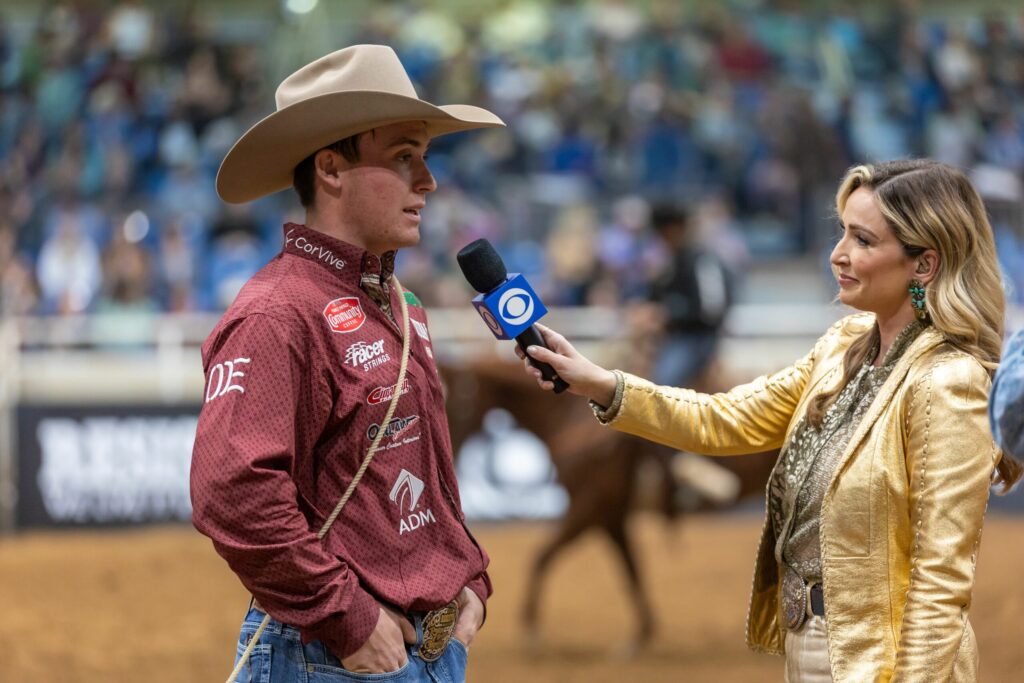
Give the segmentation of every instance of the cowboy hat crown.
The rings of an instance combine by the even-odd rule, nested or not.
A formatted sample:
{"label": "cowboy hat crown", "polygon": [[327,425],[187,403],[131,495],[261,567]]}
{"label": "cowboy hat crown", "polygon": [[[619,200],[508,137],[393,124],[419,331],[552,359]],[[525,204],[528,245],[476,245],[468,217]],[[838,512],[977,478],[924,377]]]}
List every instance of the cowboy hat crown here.
{"label": "cowboy hat crown", "polygon": [[216,189],[221,198],[230,203],[247,202],[291,186],[294,168],[310,154],[341,139],[385,125],[407,121],[424,121],[429,137],[470,129],[503,126],[501,119],[489,111],[470,105],[436,106],[420,99],[397,55],[390,47],[381,45],[355,45],[329,54],[299,69],[284,80],[275,93],[276,111],[258,122],[239,139],[225,157],[217,174]]}

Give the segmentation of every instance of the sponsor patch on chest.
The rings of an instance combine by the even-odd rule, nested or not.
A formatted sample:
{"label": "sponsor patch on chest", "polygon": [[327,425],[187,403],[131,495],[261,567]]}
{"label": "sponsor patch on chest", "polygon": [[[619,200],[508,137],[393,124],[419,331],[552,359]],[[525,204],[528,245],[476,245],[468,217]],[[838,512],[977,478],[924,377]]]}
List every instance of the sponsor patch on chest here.
{"label": "sponsor patch on chest", "polygon": [[366,319],[364,312],[357,297],[342,297],[329,302],[323,311],[324,316],[332,331],[338,333],[349,333],[357,330],[362,326]]}
{"label": "sponsor patch on chest", "polygon": [[419,337],[428,342],[430,341],[430,338],[427,326],[423,323],[412,318],[409,319],[415,331]]}
{"label": "sponsor patch on chest", "polygon": [[[405,417],[395,417],[390,421],[385,429],[384,438],[390,438],[394,439],[404,434],[415,424],[419,421],[419,415],[410,415]],[[377,435],[380,429],[380,425],[375,423],[370,425],[367,432],[367,438],[373,440]]]}
{"label": "sponsor patch on chest", "polygon": [[375,342],[358,341],[349,346],[345,352],[344,363],[353,367],[360,368],[365,372],[391,361],[391,356],[385,351],[384,340],[380,339]]}
{"label": "sponsor patch on chest", "polygon": [[425,488],[424,482],[407,470],[402,469],[397,478],[389,494],[389,498],[398,508],[400,516],[399,529],[399,535],[412,532],[437,521],[431,509],[418,507]]}
{"label": "sponsor patch on chest", "polygon": [[[370,405],[376,405],[390,401],[394,395],[395,391],[395,385],[384,387],[377,387],[373,389],[367,397],[366,402]],[[406,394],[410,391],[411,386],[408,377],[404,382],[399,396]]]}

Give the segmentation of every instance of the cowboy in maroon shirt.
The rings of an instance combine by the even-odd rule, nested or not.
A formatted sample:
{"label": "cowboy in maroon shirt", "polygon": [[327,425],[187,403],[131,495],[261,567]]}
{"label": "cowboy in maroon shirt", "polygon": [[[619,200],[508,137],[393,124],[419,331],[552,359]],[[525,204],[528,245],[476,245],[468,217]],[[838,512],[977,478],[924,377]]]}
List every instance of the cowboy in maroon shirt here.
{"label": "cowboy in maroon shirt", "polygon": [[[424,160],[430,138],[447,132],[504,125],[493,113],[463,104],[437,107],[420,100],[393,50],[383,46],[354,46],[325,56],[289,76],[276,91],[277,111],[251,128],[228,153],[217,177],[217,189],[223,200],[239,204],[294,185],[306,212],[305,225],[285,225],[283,251],[246,283],[202,348],[206,388],[193,455],[191,482],[194,525],[209,538],[255,599],[241,630],[240,654],[267,613],[271,618],[238,680],[261,670],[265,680],[351,680],[365,674],[394,673],[387,681],[464,681],[467,650],[482,622],[490,587],[487,555],[465,527],[453,467],[449,433],[424,310],[411,292],[403,294],[410,322],[408,375],[396,386],[403,345],[400,292],[391,284],[395,250],[419,243],[420,214],[436,184]],[[373,440],[380,435],[379,449],[341,514],[322,539],[316,535],[354,477]],[[431,624],[447,615],[454,619],[454,636],[436,643]],[[392,420],[381,423],[396,392],[397,404]]]}

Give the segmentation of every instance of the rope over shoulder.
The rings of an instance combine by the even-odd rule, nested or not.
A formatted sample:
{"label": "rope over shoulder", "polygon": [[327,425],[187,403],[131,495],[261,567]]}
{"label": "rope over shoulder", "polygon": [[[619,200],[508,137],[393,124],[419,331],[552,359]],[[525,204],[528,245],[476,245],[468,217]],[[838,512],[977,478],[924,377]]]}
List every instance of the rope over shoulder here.
{"label": "rope over shoulder", "polygon": [[[365,473],[378,449],[387,429],[380,429],[371,444],[359,468],[338,503],[317,534],[317,539],[322,539],[327,533],[338,517]],[[391,282],[397,292],[402,314],[402,333],[403,345],[399,372],[396,387],[401,387],[404,383],[411,346],[410,341],[408,307],[404,291],[395,275],[391,275]],[[271,618],[269,612],[264,617],[225,683],[235,683],[237,676],[248,661],[254,649]],[[398,400],[402,392],[397,389],[393,395],[384,418],[381,424],[385,425],[389,424],[396,410]]]}

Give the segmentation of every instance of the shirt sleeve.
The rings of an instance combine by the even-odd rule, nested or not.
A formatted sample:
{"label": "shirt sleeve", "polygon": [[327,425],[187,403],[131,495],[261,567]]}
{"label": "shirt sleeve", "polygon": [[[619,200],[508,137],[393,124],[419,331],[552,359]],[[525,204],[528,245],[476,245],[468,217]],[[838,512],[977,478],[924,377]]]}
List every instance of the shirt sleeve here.
{"label": "shirt sleeve", "polygon": [[190,479],[194,526],[210,539],[246,588],[274,618],[299,628],[305,640],[322,639],[340,659],[356,651],[374,631],[380,607],[343,560],[326,550],[299,506],[299,493],[291,476],[298,449],[313,447],[302,443],[297,420],[317,419],[315,414],[330,407],[316,405],[307,366],[308,351],[297,345],[303,335],[291,332],[283,322],[266,315],[253,315],[234,324],[215,341],[206,359],[206,385],[193,453]]}
{"label": "shirt sleeve", "polygon": [[995,377],[989,407],[990,424],[996,441],[1006,452],[1016,457],[1024,457],[1024,330],[1020,330],[1009,341],[1002,357],[1002,361]]}

